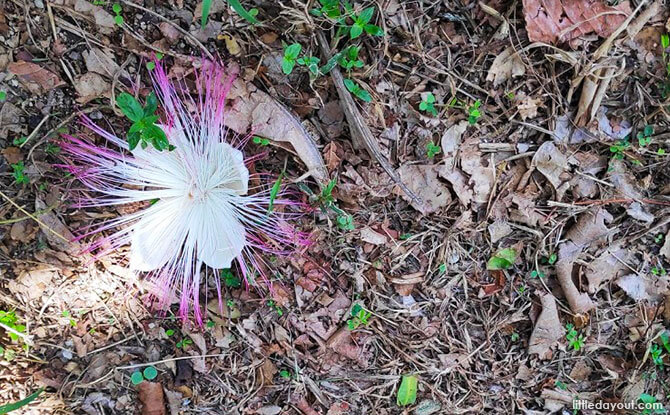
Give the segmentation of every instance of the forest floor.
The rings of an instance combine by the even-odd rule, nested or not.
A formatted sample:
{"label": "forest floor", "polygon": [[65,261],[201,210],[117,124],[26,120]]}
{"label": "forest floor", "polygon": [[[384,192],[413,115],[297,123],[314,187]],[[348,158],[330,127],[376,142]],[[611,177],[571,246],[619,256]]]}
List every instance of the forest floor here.
{"label": "forest floor", "polygon": [[[555,2],[490,0],[357,1],[349,7],[344,0],[226,1],[174,1],[0,0],[0,406],[45,389],[15,414],[304,414],[449,414],[476,413],[533,414],[660,413],[669,406],[670,322],[670,53],[667,43],[670,10],[659,1],[564,0]],[[126,246],[94,261],[79,252],[92,238],[74,244],[62,241],[86,226],[124,213],[123,208],[76,209],[70,203],[78,183],[63,170],[62,134],[79,135],[82,112],[124,137],[130,124],[114,102],[119,93],[130,92],[143,101],[151,90],[155,56],[173,79],[191,79],[203,60],[215,59],[240,72],[233,98],[249,104],[230,117],[248,117],[239,134],[266,114],[265,125],[243,150],[246,156],[259,154],[253,169],[279,176],[313,209],[299,220],[298,227],[311,235],[312,244],[289,257],[273,260],[273,290],[266,293],[240,286],[238,274],[222,274],[224,313],[210,301],[202,329],[179,321],[176,303],[168,311],[152,309],[147,279],[128,271]],[[619,405],[618,410],[572,409],[576,400]],[[251,113],[261,101],[275,109],[265,114]],[[658,403],[656,407],[630,409],[632,403]]]}

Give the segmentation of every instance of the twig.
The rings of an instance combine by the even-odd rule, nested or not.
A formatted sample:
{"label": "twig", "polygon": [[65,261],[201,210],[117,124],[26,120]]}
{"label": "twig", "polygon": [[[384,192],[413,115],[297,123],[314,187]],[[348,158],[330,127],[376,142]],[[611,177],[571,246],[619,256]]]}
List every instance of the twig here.
{"label": "twig", "polygon": [[4,193],[0,190],[0,196],[1,196],[16,208],[34,220],[40,225],[48,230],[52,233],[60,238],[66,242],[70,242],[69,240],[57,232],[41,221],[31,213],[27,211],[16,203]]}
{"label": "twig", "polygon": [[[416,203],[421,204],[421,199],[412,192],[401,180],[397,173],[393,168],[390,163],[382,154],[378,143],[373,136],[368,126],[364,121],[344,83],[343,77],[338,68],[333,68],[330,72],[339,96],[353,140],[359,144],[363,144],[369,153],[381,166],[384,170],[403,191]],[[327,61],[331,56],[331,51],[327,41],[322,32],[318,32],[317,35],[321,49]]]}

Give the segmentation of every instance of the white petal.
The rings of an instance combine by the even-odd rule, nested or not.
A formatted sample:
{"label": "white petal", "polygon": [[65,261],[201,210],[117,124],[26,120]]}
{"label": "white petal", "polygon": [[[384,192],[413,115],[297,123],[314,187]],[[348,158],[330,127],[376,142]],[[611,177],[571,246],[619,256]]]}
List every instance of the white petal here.
{"label": "white petal", "polygon": [[209,266],[217,269],[230,268],[232,261],[240,255],[246,243],[245,228],[236,217],[232,208],[226,200],[229,196],[223,191],[215,191],[210,194],[207,202],[198,205],[193,208],[193,220],[190,230],[189,240],[192,236],[197,242],[197,254],[199,259]]}
{"label": "white petal", "polygon": [[182,246],[186,238],[187,232],[185,217],[187,210],[180,199],[159,200],[152,206],[148,208],[141,219],[133,225],[133,232],[131,238],[131,250],[130,261],[131,268],[141,271],[150,271],[160,268],[165,265],[171,260],[175,260],[181,253]]}
{"label": "white petal", "polygon": [[211,158],[210,163],[216,167],[210,179],[217,188],[222,188],[232,190],[238,195],[242,195],[246,194],[248,190],[249,172],[244,163],[244,157],[241,151],[232,147],[229,143],[218,142],[213,145],[211,149]]}

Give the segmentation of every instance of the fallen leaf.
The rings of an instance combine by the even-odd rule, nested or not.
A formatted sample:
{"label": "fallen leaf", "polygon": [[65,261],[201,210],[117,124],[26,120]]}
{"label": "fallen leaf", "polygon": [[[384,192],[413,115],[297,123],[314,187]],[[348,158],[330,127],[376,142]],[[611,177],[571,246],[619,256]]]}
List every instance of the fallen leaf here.
{"label": "fallen leaf", "polygon": [[500,53],[494,60],[488,72],[486,80],[490,82],[493,81],[493,86],[495,87],[510,79],[524,75],[526,71],[524,64],[514,47],[510,46]]}
{"label": "fallen leaf", "polygon": [[0,152],[8,163],[11,164],[15,164],[23,160],[23,156],[22,156],[20,148],[16,147],[7,147]]}
{"label": "fallen leaf", "polygon": [[324,158],[329,172],[335,171],[339,166],[342,160],[343,152],[339,146],[337,145],[335,141],[332,141],[326,145],[323,150],[324,154]]}
{"label": "fallen leaf", "polygon": [[542,144],[537,150],[533,157],[531,165],[543,174],[549,181],[557,191],[565,180],[562,177],[563,173],[568,169],[568,160],[564,153],[557,148],[552,142],[548,141]]}
{"label": "fallen leaf", "polygon": [[74,85],[76,91],[78,95],[77,102],[81,104],[84,104],[94,99],[101,97],[109,97],[111,90],[111,86],[101,75],[91,72],[89,72],[76,78]]}
{"label": "fallen leaf", "polygon": [[70,0],[66,2],[71,6],[73,2],[75,11],[82,13],[91,17],[95,20],[95,26],[102,34],[112,34],[118,26],[116,25],[114,17],[102,7],[90,3],[90,2],[83,0]]}
{"label": "fallen leaf", "polygon": [[23,86],[35,95],[40,95],[65,84],[57,75],[32,62],[19,61],[8,64],[8,71],[17,76]]}
{"label": "fallen leaf", "polygon": [[495,174],[494,170],[495,166],[491,164],[491,160],[484,159],[479,148],[480,139],[472,137],[464,141],[460,151],[460,162],[462,170],[470,176],[468,183],[473,193],[473,202],[477,204],[482,204],[487,203],[493,186]]}
{"label": "fallen leaf", "polygon": [[241,49],[236,39],[230,35],[224,34],[225,35],[221,35],[221,36],[225,43],[226,47],[229,53],[233,56],[237,56],[241,53]]}
{"label": "fallen leaf", "polygon": [[[88,72],[93,72],[106,77],[112,80],[121,69],[121,67],[117,64],[111,51],[99,49],[95,47],[83,52],[84,59]],[[120,75],[130,80],[130,75],[124,70],[120,74]]]}
{"label": "fallen leaf", "polygon": [[614,7],[607,6],[605,2],[600,0],[523,0],[523,8],[529,40],[533,42],[543,42],[553,44],[563,43],[589,33],[595,33],[601,37],[607,37],[615,31],[631,13],[630,5],[628,1],[621,2]]}
{"label": "fallen leaf", "polygon": [[466,130],[469,124],[466,120],[453,125],[446,130],[441,139],[441,147],[444,154],[443,160],[444,164],[440,171],[440,176],[449,181],[452,185],[454,192],[460,200],[461,204],[467,207],[474,196],[472,190],[468,185],[468,180],[464,173],[457,167],[458,162],[457,156],[462,140],[462,136]]}
{"label": "fallen leaf", "polygon": [[396,193],[409,202],[417,210],[425,215],[436,212],[441,208],[447,206],[451,201],[451,197],[448,189],[438,178],[439,167],[435,165],[415,165],[406,164],[397,169],[402,182],[406,184],[412,192],[422,199],[420,203],[409,197],[405,192],[400,189],[396,189]]}
{"label": "fallen leaf", "polygon": [[162,386],[160,383],[146,381],[142,381],[138,386],[138,391],[139,399],[142,405],[141,415],[166,415],[164,399],[164,394]]}
{"label": "fallen leaf", "polygon": [[644,197],[637,184],[634,176],[630,173],[623,160],[614,159],[609,163],[608,175],[608,179],[614,186],[618,195],[628,199],[639,200]]}
{"label": "fallen leaf", "polygon": [[538,109],[543,102],[541,98],[533,98],[529,96],[524,98],[517,104],[517,108],[519,112],[519,114],[523,120],[531,119],[537,117],[538,113]]}
{"label": "fallen leaf", "polygon": [[360,230],[360,237],[362,241],[375,245],[384,245],[388,240],[387,236],[382,234],[375,231],[369,227],[366,227]]}
{"label": "fallen leaf", "polygon": [[265,137],[277,142],[288,142],[308,168],[309,172],[320,184],[325,186],[328,181],[328,172],[314,139],[293,114],[267,94],[257,89],[253,84],[247,83],[238,78],[234,82],[228,95],[230,108],[224,121],[227,127],[241,134],[246,134],[251,126],[255,135]]}
{"label": "fallen leaf", "polygon": [[[53,210],[47,210],[46,204],[40,197],[36,197],[35,202],[35,208],[37,212],[45,212],[37,216],[41,223],[40,228],[45,235],[48,242],[54,249],[68,253],[72,255],[80,255],[83,249],[79,243],[74,241],[75,238],[69,229],[58,217]],[[52,232],[56,232],[59,236]]]}
{"label": "fallen leaf", "polygon": [[269,359],[264,359],[263,363],[257,367],[256,383],[258,387],[265,386],[269,386],[274,384],[274,376],[278,371],[276,365]]}
{"label": "fallen leaf", "polygon": [[21,296],[31,300],[39,299],[46,290],[51,286],[51,282],[58,277],[58,273],[55,268],[47,265],[39,265],[32,269],[21,271],[17,278],[8,282],[7,287],[11,293],[17,296]]}
{"label": "fallen leaf", "polygon": [[545,360],[550,359],[552,355],[552,349],[563,336],[564,332],[560,322],[554,296],[550,294],[545,294],[541,299],[542,305],[542,309],[534,328],[529,341],[528,354],[537,354],[540,359]]}
{"label": "fallen leaf", "polygon": [[651,300],[655,302],[660,301],[668,291],[668,286],[670,282],[670,278],[666,276],[655,276],[652,278],[646,275],[634,274],[629,274],[619,278],[616,283],[629,297],[637,301]]}
{"label": "fallen leaf", "polygon": [[20,135],[23,131],[23,124],[21,120],[22,111],[19,108],[10,102],[5,102],[0,110],[0,138],[4,139],[8,137],[9,131]]}
{"label": "fallen leaf", "polygon": [[589,262],[584,273],[588,283],[588,291],[593,294],[597,292],[601,287],[604,284],[615,278],[619,273],[627,268],[624,264],[632,254],[627,250],[623,249],[619,244],[609,247],[595,259]]}
{"label": "fallen leaf", "polygon": [[488,226],[488,230],[491,238],[491,243],[495,243],[504,237],[512,233],[512,229],[510,225],[506,221],[498,220]]}

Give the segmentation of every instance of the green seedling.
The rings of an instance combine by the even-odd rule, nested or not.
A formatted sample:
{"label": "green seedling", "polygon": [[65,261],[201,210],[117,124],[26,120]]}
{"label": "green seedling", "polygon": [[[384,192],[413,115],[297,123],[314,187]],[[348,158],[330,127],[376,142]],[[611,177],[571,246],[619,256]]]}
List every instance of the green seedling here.
{"label": "green seedling", "polygon": [[147,98],[146,105],[143,107],[131,94],[125,93],[120,94],[116,99],[117,105],[121,110],[133,123],[129,130],[127,138],[130,150],[135,149],[139,143],[144,150],[150,143],[158,151],[168,150],[172,151],[175,147],[169,144],[166,134],[156,123],[159,117],[155,113],[157,109],[157,99],[153,91]]}
{"label": "green seedling", "polygon": [[341,230],[350,231],[355,229],[355,227],[352,216],[348,214],[340,214],[337,218],[337,224],[338,226]]}
{"label": "green seedling", "polygon": [[24,144],[26,143],[28,138],[24,136],[23,136],[19,138],[14,138],[12,142],[14,146],[20,147]]}
{"label": "green seedling", "polygon": [[241,285],[241,279],[234,275],[230,269],[222,269],[220,272],[221,279],[224,281],[224,285],[227,287],[232,288],[239,288]]}
{"label": "green seedling", "polygon": [[201,25],[201,30],[204,30],[205,27],[207,22],[211,7],[212,1],[213,0],[203,0],[202,4]]}
{"label": "green seedling", "polygon": [[48,142],[45,150],[46,153],[54,156],[60,153],[61,149],[58,145]]}
{"label": "green seedling", "polygon": [[531,270],[530,277],[533,278],[545,278],[545,273],[540,270],[533,270],[532,272]]}
{"label": "green seedling", "polygon": [[5,101],[7,96],[7,95],[6,91],[0,91],[0,102]]}
{"label": "green seedling", "polygon": [[510,336],[510,340],[513,342],[518,342],[520,338],[520,335],[516,332],[512,332]]}
{"label": "green seedling", "polygon": [[665,69],[666,74],[666,78],[663,83],[661,89],[661,95],[665,100],[670,94],[670,59],[667,51],[670,46],[670,35],[666,33],[661,35],[662,56],[663,62]]}
{"label": "green seedling", "polygon": [[559,389],[563,390],[567,390],[567,385],[563,382],[559,380],[556,380],[555,382],[555,386]]}
{"label": "green seedling", "polygon": [[18,323],[18,318],[15,313],[15,311],[8,311],[0,310],[0,323],[11,330],[6,330],[7,334],[12,341],[17,342],[20,337],[18,333],[24,333],[26,330],[26,326]]}
{"label": "green seedling", "polygon": [[655,365],[661,368],[663,367],[663,349],[657,344],[652,344],[649,351],[652,361]]}
{"label": "green seedling", "polygon": [[122,6],[118,3],[114,3],[116,4],[113,4],[112,9],[115,14],[114,19],[115,23],[119,26],[123,25],[124,21],[123,17],[121,15],[122,10]]}
{"label": "green seedling", "polygon": [[628,136],[622,140],[618,141],[609,148],[610,152],[613,153],[613,158],[620,160],[624,158],[625,152],[630,147],[630,143],[628,140]]}
{"label": "green seedling", "polygon": [[365,326],[368,324],[368,320],[372,315],[372,313],[364,309],[360,304],[356,303],[352,308],[350,313],[352,318],[347,320],[347,325],[348,329],[352,331],[356,329],[362,325]]}
{"label": "green seedling", "polygon": [[337,63],[344,69],[349,72],[355,68],[362,68],[364,65],[363,61],[359,59],[360,46],[348,46],[342,53],[338,55]]}
{"label": "green seedling", "polygon": [[302,49],[301,44],[295,43],[285,47],[284,54],[281,65],[282,67],[282,71],[287,75],[291,74],[297,62],[298,57]]}
{"label": "green seedling", "polygon": [[429,159],[431,159],[441,152],[441,148],[439,145],[435,145],[432,141],[429,141],[426,146],[426,154]]}
{"label": "green seedling", "polygon": [[342,16],[340,5],[340,0],[319,0],[320,5],[321,7],[310,10],[311,14],[318,17],[325,17],[336,20],[339,20]]}
{"label": "green seedling", "polygon": [[446,273],[447,271],[447,265],[446,263],[442,263],[438,268],[439,273],[442,274]]}
{"label": "green seedling", "polygon": [[650,144],[652,139],[651,136],[653,135],[654,131],[652,126],[648,125],[646,125],[643,130],[644,131],[639,131],[637,134],[638,143],[640,147],[644,147]]}
{"label": "green seedling", "polygon": [[434,104],[436,100],[434,95],[430,92],[428,92],[423,100],[420,102],[419,107],[420,110],[431,114],[434,116],[438,116],[438,113],[434,105]]}
{"label": "green seedling", "polygon": [[284,175],[284,171],[282,171],[277,179],[273,185],[270,192],[270,198],[268,206],[267,214],[269,215],[273,210],[274,206],[274,203],[281,189],[281,186]]}
{"label": "green seedling", "polygon": [[190,338],[186,337],[185,337],[176,344],[176,347],[185,350],[187,349],[189,345],[193,344],[193,342]]}
{"label": "green seedling", "polygon": [[662,244],[664,237],[664,235],[662,234],[657,234],[654,238],[654,242],[657,244]]}
{"label": "green seedling", "polygon": [[651,273],[656,276],[663,276],[667,275],[667,272],[662,265],[658,265],[651,268]]}
{"label": "green seedling", "polygon": [[319,57],[308,56],[297,58],[296,62],[300,65],[307,67],[310,74],[313,78],[317,77],[319,74],[319,67],[318,65],[320,61]]}
{"label": "green seedling", "polygon": [[477,122],[481,116],[481,112],[480,109],[481,105],[481,101],[477,100],[477,101],[468,107],[467,111],[468,113],[468,120],[469,124],[473,125],[477,123]]}
{"label": "green seedling", "polygon": [[375,10],[374,6],[364,9],[360,14],[356,15],[350,5],[346,3],[344,5],[349,15],[354,21],[349,30],[350,38],[354,39],[360,36],[363,32],[375,36],[383,36],[384,32],[380,27],[369,23],[373,16]]}
{"label": "green seedling", "polygon": [[254,8],[247,11],[242,5],[239,0],[226,0],[233,10],[245,20],[249,23],[253,25],[260,23],[256,18],[258,14],[258,9]]}
{"label": "green seedling", "polygon": [[132,385],[138,385],[145,380],[152,380],[156,378],[158,374],[157,369],[153,366],[148,366],[141,372],[138,370],[132,373],[130,378]]}
{"label": "green seedling", "polygon": [[269,139],[256,136],[255,135],[252,139],[252,141],[253,143],[261,146],[265,146],[269,145],[270,141]]}
{"label": "green seedling", "polygon": [[359,86],[356,82],[348,78],[347,77],[344,81],[345,86],[349,92],[361,100],[365,102],[370,102],[372,99],[371,95],[364,89]]}
{"label": "green seedling", "polygon": [[546,260],[549,265],[553,265],[556,263],[557,259],[557,255],[556,253],[552,253]]}
{"label": "green seedling", "polygon": [[666,411],[661,403],[657,401],[656,397],[649,394],[643,393],[638,396],[638,401],[645,405],[642,411],[642,415],[659,414],[665,414]]}
{"label": "green seedling", "polygon": [[16,184],[29,184],[29,178],[25,175],[24,170],[25,168],[23,160],[18,162],[10,165],[13,169],[12,176],[14,179]]}
{"label": "green seedling", "polygon": [[275,301],[273,300],[268,300],[267,303],[267,305],[275,311],[280,318],[282,316],[284,312],[281,306],[277,305]]}
{"label": "green seedling", "polygon": [[169,329],[165,331],[166,336],[170,337],[174,335],[175,331],[176,330],[170,329]]}
{"label": "green seedling", "polygon": [[569,323],[565,325],[566,331],[566,338],[570,347],[572,347],[574,351],[578,351],[583,348],[585,340],[584,335],[579,335],[573,324]]}
{"label": "green seedling", "polygon": [[290,371],[286,370],[281,370],[279,373],[280,377],[284,378],[285,379],[291,379],[292,376]]}

